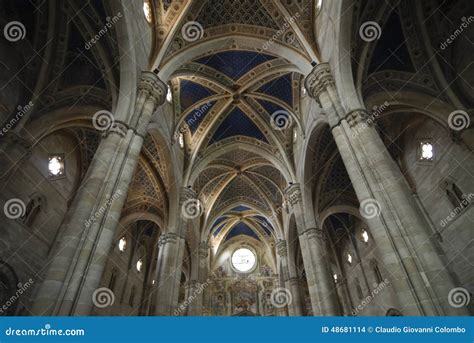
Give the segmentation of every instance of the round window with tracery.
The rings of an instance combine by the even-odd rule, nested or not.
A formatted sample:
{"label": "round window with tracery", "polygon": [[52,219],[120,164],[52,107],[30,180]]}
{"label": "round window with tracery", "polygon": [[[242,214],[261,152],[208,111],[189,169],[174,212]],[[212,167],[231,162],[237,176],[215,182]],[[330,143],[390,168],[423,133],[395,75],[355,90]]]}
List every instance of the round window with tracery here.
{"label": "round window with tracery", "polygon": [[250,249],[246,248],[240,248],[235,251],[232,255],[231,261],[233,266],[237,271],[242,272],[247,272],[253,269],[256,263],[256,257],[255,255]]}

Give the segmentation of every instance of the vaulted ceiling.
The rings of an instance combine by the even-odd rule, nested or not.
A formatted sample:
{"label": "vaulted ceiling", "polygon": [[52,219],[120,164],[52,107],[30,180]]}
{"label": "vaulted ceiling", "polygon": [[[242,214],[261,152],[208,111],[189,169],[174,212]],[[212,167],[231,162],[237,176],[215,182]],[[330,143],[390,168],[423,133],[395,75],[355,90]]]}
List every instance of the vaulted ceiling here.
{"label": "vaulted ceiling", "polygon": [[159,22],[155,45],[162,47],[156,54],[156,65],[165,69],[170,65],[176,65],[170,76],[175,120],[175,137],[183,136],[186,173],[185,182],[195,190],[204,207],[203,230],[208,240],[215,244],[243,235],[260,241],[276,239],[275,230],[279,231],[285,189],[292,180],[294,175],[293,154],[294,136],[302,132],[300,107],[303,76],[288,55],[278,52],[282,47],[310,62],[316,54],[313,23],[320,1],[250,1],[211,0],[207,1],[164,1],[154,13]]}

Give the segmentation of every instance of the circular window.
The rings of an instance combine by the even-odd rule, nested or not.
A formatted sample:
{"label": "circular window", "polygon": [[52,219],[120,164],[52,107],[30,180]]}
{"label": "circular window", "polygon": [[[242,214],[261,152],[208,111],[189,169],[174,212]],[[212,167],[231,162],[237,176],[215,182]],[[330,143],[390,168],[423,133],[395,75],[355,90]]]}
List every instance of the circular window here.
{"label": "circular window", "polygon": [[256,257],[255,255],[250,249],[246,248],[240,248],[233,252],[231,260],[233,266],[237,271],[242,272],[247,272],[253,269],[256,263]]}

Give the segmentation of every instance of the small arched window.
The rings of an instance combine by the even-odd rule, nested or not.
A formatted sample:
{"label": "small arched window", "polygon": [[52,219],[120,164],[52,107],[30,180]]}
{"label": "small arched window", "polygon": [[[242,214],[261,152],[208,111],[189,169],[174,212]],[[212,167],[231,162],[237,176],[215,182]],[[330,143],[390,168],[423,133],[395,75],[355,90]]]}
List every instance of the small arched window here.
{"label": "small arched window", "polygon": [[360,301],[363,297],[363,292],[358,279],[356,278],[355,280],[357,293],[359,299]]}
{"label": "small arched window", "polygon": [[132,286],[129,299],[129,304],[132,308],[134,306],[134,302],[136,290],[136,287],[134,286]]}
{"label": "small arched window", "polygon": [[115,286],[116,282],[117,274],[117,270],[115,269],[113,269],[110,279],[108,288],[112,291],[114,291]]}
{"label": "small arched window", "polygon": [[378,284],[380,284],[382,282],[383,282],[382,274],[381,273],[377,263],[375,260],[372,260],[371,262],[371,266],[374,273],[375,279],[377,283]]}
{"label": "small arched window", "polygon": [[24,215],[21,218],[21,220],[26,226],[31,227],[36,219],[39,213],[42,209],[44,206],[44,202],[45,204],[44,198],[40,195],[35,194],[31,196],[26,208]]}
{"label": "small arched window", "polygon": [[463,193],[459,187],[451,180],[450,181],[449,179],[444,181],[444,190],[446,195],[453,206],[462,209],[467,206],[467,202]]}

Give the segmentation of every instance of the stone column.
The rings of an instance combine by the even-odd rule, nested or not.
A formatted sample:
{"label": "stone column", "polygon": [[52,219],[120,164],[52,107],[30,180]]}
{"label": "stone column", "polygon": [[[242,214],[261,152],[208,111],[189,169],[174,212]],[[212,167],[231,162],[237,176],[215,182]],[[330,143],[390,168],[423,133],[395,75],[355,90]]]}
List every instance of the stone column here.
{"label": "stone column", "polygon": [[48,260],[43,283],[39,286],[32,309],[33,315],[89,315],[99,294],[95,292],[98,288],[112,244],[129,187],[134,174],[148,124],[157,107],[164,101],[167,86],[153,73],[144,71],[139,85],[135,109],[126,122],[115,121],[109,117],[109,123],[86,176],[65,216],[58,240]]}
{"label": "stone column", "polygon": [[305,85],[310,95],[316,99],[327,115],[333,136],[361,205],[361,214],[366,218],[377,246],[386,273],[397,295],[404,315],[442,315],[467,314],[466,309],[456,309],[448,304],[448,293],[455,286],[429,235],[429,227],[416,205],[400,170],[387,151],[373,124],[374,118],[370,118],[365,109],[353,109],[346,112],[343,108],[328,64],[322,63],[315,67],[305,80]]}
{"label": "stone column", "polygon": [[290,292],[291,296],[291,301],[288,302],[288,312],[290,316],[302,316],[301,301],[300,291],[299,286],[299,281],[297,277],[290,272],[288,257],[287,242],[284,240],[279,240],[276,245],[277,252],[280,258],[282,265],[283,279],[285,284],[284,288]]}
{"label": "stone column", "polygon": [[[171,233],[174,239],[166,241],[169,243],[167,252],[163,252],[158,258],[157,273],[158,283],[155,314],[160,315],[172,315],[178,306],[180,281],[185,247],[185,239],[189,221],[199,216],[201,212],[200,204],[197,201],[197,194],[190,188],[184,187],[180,189],[178,213],[173,214],[178,217],[176,233]],[[192,313],[192,303],[188,307],[188,313]]]}
{"label": "stone column", "polygon": [[352,308],[348,294],[347,285],[347,279],[339,275],[341,279],[336,282],[336,287],[338,296],[338,300],[339,298],[342,309],[342,315],[347,316],[352,316]]}
{"label": "stone column", "polygon": [[302,197],[299,184],[293,184],[285,190],[285,196],[289,205],[292,209],[295,215],[301,250],[308,283],[308,288],[311,300],[313,315],[323,315],[330,316],[339,314],[337,302],[337,296],[329,267],[329,256],[324,232],[320,229],[316,228],[305,229],[304,216],[302,206]]}
{"label": "stone column", "polygon": [[157,264],[157,294],[155,308],[155,314],[166,316],[173,315],[178,305],[181,276],[181,271],[184,252],[185,242],[183,238],[177,234],[170,232],[162,235],[159,240],[159,252]]}
{"label": "stone column", "polygon": [[199,262],[198,271],[198,278],[197,283],[192,302],[190,303],[190,307],[189,315],[196,316],[201,316],[203,313],[203,307],[205,303],[204,294],[205,296],[205,289],[209,286],[207,281],[209,276],[209,264],[208,259],[210,247],[206,242],[200,242],[198,248],[197,254],[198,264]]}

